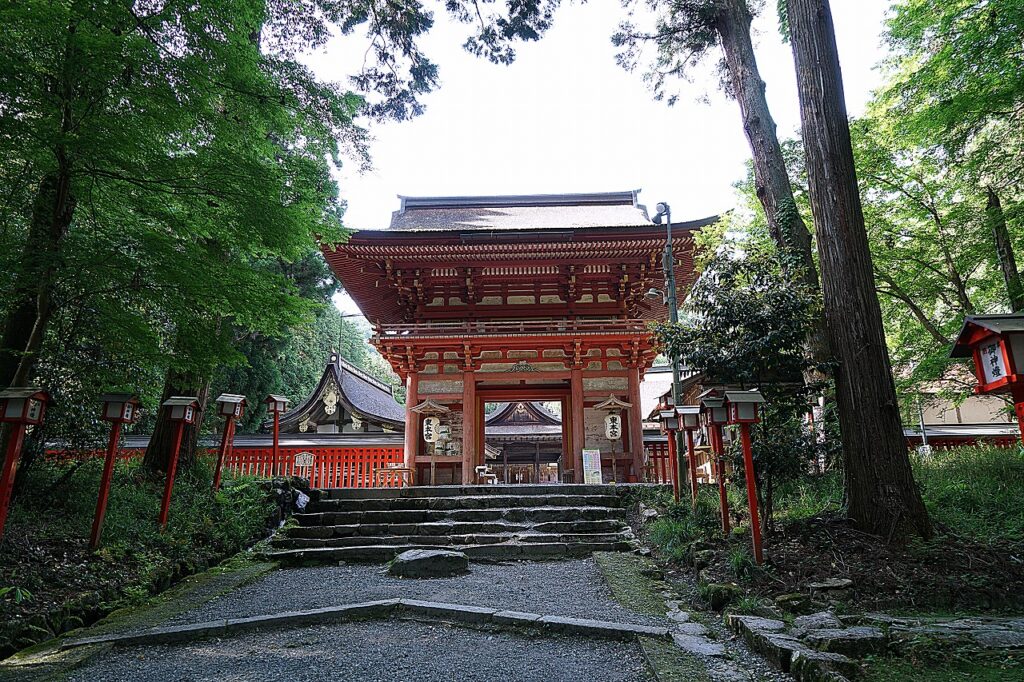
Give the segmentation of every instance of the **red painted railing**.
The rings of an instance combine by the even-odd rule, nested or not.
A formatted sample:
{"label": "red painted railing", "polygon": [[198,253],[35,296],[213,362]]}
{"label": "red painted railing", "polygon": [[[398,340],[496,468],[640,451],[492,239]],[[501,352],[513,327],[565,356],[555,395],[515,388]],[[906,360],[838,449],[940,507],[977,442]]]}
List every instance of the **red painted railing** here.
{"label": "red painted railing", "polygon": [[[394,466],[401,466],[403,462],[403,447],[363,448],[279,448],[278,475],[285,476],[297,475],[309,479],[312,488],[359,488],[374,487],[375,472]],[[224,464],[239,474],[266,477],[271,475],[272,448],[235,448]],[[402,485],[402,476],[387,474],[378,481],[380,487],[398,487]],[[295,455],[303,452],[310,452],[314,455],[312,467],[295,467]]]}
{"label": "red painted railing", "polygon": [[[324,488],[401,487],[406,482],[402,473],[388,471],[389,467],[401,466],[403,462],[403,447],[357,448],[279,448],[277,475],[285,477],[295,475],[310,479],[311,488]],[[238,474],[265,477],[271,477],[272,447],[259,448],[235,448],[225,462],[225,467]],[[49,450],[46,455],[50,460],[65,461],[104,456],[104,451],[100,450],[86,452]],[[304,452],[313,453],[313,465],[309,467],[295,467],[295,455]],[[118,459],[142,458],[144,449],[121,449],[118,453]],[[216,457],[215,451],[203,449],[203,456]]]}
{"label": "red painted railing", "polygon": [[651,483],[670,484],[672,481],[672,473],[669,461],[668,447],[667,443],[659,443],[646,443],[644,447],[647,457],[647,482]]}

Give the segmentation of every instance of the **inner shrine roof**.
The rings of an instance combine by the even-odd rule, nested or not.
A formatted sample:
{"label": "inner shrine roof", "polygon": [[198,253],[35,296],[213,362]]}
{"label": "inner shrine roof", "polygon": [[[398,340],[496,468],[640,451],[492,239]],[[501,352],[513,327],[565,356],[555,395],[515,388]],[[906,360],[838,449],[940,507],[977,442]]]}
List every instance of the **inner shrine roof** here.
{"label": "inner shrine roof", "polygon": [[651,221],[645,207],[637,202],[638,190],[620,192],[573,194],[456,197],[401,197],[402,207],[392,215],[390,230],[405,231],[524,229],[600,227],[633,227],[650,225]]}

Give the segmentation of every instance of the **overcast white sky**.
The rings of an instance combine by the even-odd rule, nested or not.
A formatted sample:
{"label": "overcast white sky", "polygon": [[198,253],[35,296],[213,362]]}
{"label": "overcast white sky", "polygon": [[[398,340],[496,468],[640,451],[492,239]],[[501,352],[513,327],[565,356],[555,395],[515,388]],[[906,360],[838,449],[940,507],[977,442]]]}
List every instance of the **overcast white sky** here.
{"label": "overcast white sky", "polygon": [[[617,0],[592,0],[586,4],[561,7],[553,28],[540,42],[520,45],[516,62],[510,66],[493,65],[460,49],[467,29],[436,13],[437,25],[423,43],[424,50],[439,66],[442,86],[426,98],[427,112],[411,122],[372,125],[374,170],[362,175],[347,167],[340,175],[341,194],[348,203],[345,225],[358,229],[384,229],[399,202],[395,195],[456,195],[584,192],[641,189],[640,200],[650,208],[660,200],[671,203],[675,220],[693,219],[725,211],[735,206],[733,183],[742,177],[750,153],[742,130],[738,107],[718,91],[716,78],[709,74],[681,86],[682,96],[674,108],[653,100],[638,72],[628,74],[615,64],[610,38],[623,14]],[[881,78],[875,67],[884,55],[879,41],[889,0],[832,0],[848,107],[852,115],[859,114]],[[773,1],[766,10],[755,22],[755,46],[770,105],[784,139],[800,128],[791,49],[779,40]],[[338,39],[307,60],[324,79],[342,80],[355,70],[351,40]],[[345,296],[336,301],[344,312],[358,311]]]}

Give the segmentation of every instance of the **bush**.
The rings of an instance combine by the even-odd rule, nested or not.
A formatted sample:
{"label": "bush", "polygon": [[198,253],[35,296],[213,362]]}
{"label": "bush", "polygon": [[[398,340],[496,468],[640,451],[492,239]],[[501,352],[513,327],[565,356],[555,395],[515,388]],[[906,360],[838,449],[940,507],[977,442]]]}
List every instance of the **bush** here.
{"label": "bush", "polygon": [[651,541],[667,556],[674,560],[679,561],[685,560],[693,543],[719,540],[721,536],[717,499],[707,494],[699,495],[696,513],[692,508],[689,500],[684,500],[679,503],[672,502],[666,506],[666,514],[652,522],[650,535]]}
{"label": "bush", "polygon": [[[222,491],[212,492],[212,464],[202,459],[192,469],[180,471],[174,486],[167,530],[161,533],[157,523],[164,485],[162,481],[149,481],[144,477],[138,459],[116,463],[105,518],[101,545],[95,554],[102,564],[131,565],[137,570],[139,581],[145,583],[161,567],[181,562],[194,566],[213,558],[234,552],[258,538],[263,532],[273,506],[266,491],[256,479],[226,477]],[[88,540],[96,506],[103,461],[97,458],[82,462],[56,463],[41,461],[28,472],[24,487],[13,506],[6,533],[11,538],[17,537],[48,545],[67,543],[78,549]],[[38,577],[29,572],[22,577],[29,582]]]}

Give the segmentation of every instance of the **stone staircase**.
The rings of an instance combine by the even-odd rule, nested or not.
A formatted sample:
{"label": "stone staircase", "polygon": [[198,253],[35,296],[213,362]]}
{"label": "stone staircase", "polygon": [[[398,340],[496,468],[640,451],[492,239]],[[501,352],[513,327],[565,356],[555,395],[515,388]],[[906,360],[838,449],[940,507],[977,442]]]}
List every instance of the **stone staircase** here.
{"label": "stone staircase", "polygon": [[473,561],[539,560],[586,556],[595,551],[633,551],[637,543],[625,520],[625,511],[613,486],[554,484],[546,485],[456,486],[323,490],[318,500],[311,501],[304,512],[293,517],[298,524],[283,527],[272,540],[267,558],[289,564],[344,561],[361,562],[384,562],[409,549],[449,549],[462,551]]}

